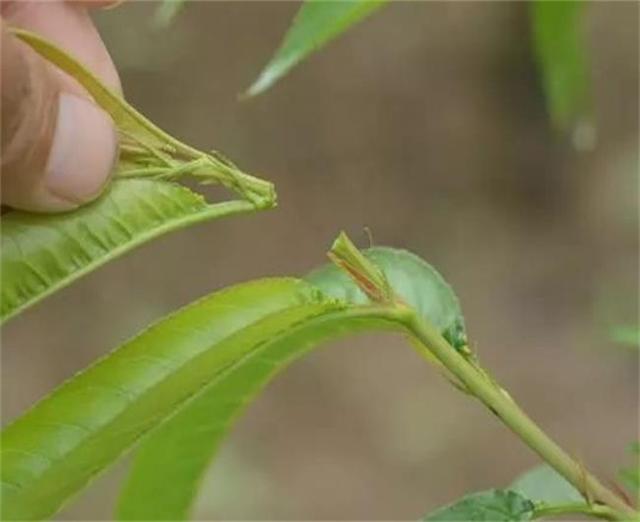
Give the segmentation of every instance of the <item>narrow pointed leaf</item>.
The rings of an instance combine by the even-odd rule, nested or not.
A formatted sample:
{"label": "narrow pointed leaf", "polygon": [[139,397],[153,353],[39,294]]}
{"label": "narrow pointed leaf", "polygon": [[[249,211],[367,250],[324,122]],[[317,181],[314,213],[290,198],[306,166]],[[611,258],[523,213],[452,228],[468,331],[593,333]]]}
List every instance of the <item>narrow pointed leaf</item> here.
{"label": "narrow pointed leaf", "polygon": [[214,294],[164,319],[71,380],[4,429],[0,442],[3,492],[2,515],[4,519],[40,519],[52,516],[67,500],[148,432],[119,505],[119,517],[126,519],[181,519],[187,515],[203,472],[233,420],[268,381],[292,361],[322,341],[364,330],[395,330],[404,332],[411,313],[406,307],[359,305],[330,297],[310,283],[293,279],[272,279],[243,284]]}
{"label": "narrow pointed leaf", "polygon": [[336,306],[322,298],[318,291],[309,285],[294,279],[259,280],[213,294],[185,308],[155,325],[82,373],[74,377],[3,430],[0,447],[2,487],[2,520],[44,519],[54,514],[66,500],[143,435],[203,389],[205,385],[252,351],[263,339],[259,330],[252,342],[238,342],[234,336],[274,312],[305,305]]}
{"label": "narrow pointed leaf", "polygon": [[104,84],[88,69],[72,56],[51,42],[35,33],[16,28],[12,30],[14,34],[42,56],[71,76],[83,86],[93,98],[95,102],[111,116],[119,131],[135,136],[149,146],[153,146],[159,149],[173,147],[177,149],[193,150],[189,147],[180,143],[171,136],[156,126],[125,101],[122,97]]}
{"label": "narrow pointed leaf", "polygon": [[364,18],[385,4],[386,0],[306,0],[296,15],[280,47],[252,86],[248,89],[247,94],[251,96],[264,92],[283,76],[288,73],[290,69]]}
{"label": "narrow pointed leaf", "polygon": [[[332,265],[328,265],[311,274],[307,280],[341,303],[344,309],[306,319],[295,327],[273,336],[266,343],[213,382],[202,393],[143,442],[133,461],[132,468],[119,502],[117,515],[119,520],[183,520],[188,518],[202,477],[214,457],[222,439],[230,429],[232,421],[276,373],[284,370],[289,363],[320,342],[364,329],[399,328],[399,324],[375,317],[362,306],[369,304],[368,299],[343,272]],[[394,290],[403,296],[409,305],[419,307],[422,314],[434,314],[442,333],[450,330],[452,324],[463,324],[460,308],[453,292],[435,270],[422,260],[409,252],[387,248],[376,248],[365,252],[365,256],[384,272]],[[266,318],[259,327],[263,328],[277,317]]]}
{"label": "narrow pointed leaf", "polygon": [[[236,417],[242,412],[273,377],[284,370],[294,361],[321,343],[361,331],[382,330],[402,330],[401,323],[376,316],[375,310],[367,307],[348,308],[343,304],[336,303],[295,308],[280,312],[255,325],[256,330],[264,342],[212,381],[202,392],[144,441],[135,456],[129,476],[120,498],[117,513],[117,520],[188,520],[203,475]],[[254,335],[251,331],[246,331],[241,339]]]}
{"label": "narrow pointed leaf", "polygon": [[585,49],[586,42],[582,24],[584,11],[588,3],[583,0],[569,0],[559,1],[537,0],[531,3],[532,28],[534,48],[542,79],[549,113],[555,126],[564,131],[573,131],[581,124],[590,124],[590,85],[588,64]]}
{"label": "narrow pointed leaf", "polygon": [[34,50],[80,83],[94,99],[97,104],[111,116],[120,134],[120,161],[115,175],[126,175],[146,168],[165,169],[165,176],[178,167],[192,164],[196,160],[200,160],[200,166],[189,173],[198,179],[209,183],[216,182],[236,191],[254,204],[258,208],[269,208],[276,202],[272,183],[242,173],[237,167],[217,153],[208,154],[197,150],[179,141],[155,125],[130,105],[119,95],[106,86],[89,70],[83,64],[51,42],[34,33],[14,28],[13,33]]}
{"label": "narrow pointed leaf", "polygon": [[530,500],[516,492],[508,490],[490,490],[485,492],[471,494],[452,504],[444,507],[426,516],[422,520],[435,522],[446,521],[491,522],[517,522],[531,520],[535,506]]}

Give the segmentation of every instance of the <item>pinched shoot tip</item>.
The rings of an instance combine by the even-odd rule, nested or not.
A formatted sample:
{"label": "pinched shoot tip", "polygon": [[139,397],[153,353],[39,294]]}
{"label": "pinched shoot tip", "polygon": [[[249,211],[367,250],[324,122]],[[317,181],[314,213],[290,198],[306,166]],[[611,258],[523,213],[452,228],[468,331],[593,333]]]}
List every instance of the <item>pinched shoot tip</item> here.
{"label": "pinched shoot tip", "polygon": [[401,304],[400,300],[395,295],[383,271],[363,255],[361,251],[355,246],[345,232],[341,232],[334,242],[328,254],[333,263],[348,274],[373,303],[388,304]]}

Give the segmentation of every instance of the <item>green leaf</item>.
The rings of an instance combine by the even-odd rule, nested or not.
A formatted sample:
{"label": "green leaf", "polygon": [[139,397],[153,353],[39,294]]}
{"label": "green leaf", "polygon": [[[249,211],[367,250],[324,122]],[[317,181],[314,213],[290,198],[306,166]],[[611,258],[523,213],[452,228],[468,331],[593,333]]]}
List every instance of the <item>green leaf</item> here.
{"label": "green leaf", "polygon": [[385,4],[387,0],[306,0],[296,15],[280,47],[254,83],[247,91],[247,95],[252,96],[264,92],[296,65],[312,53],[322,47],[371,13]]}
{"label": "green leaf", "polygon": [[[122,520],[186,519],[197,493],[199,483],[234,418],[241,412],[273,376],[318,343],[361,330],[374,328],[387,329],[399,326],[364,314],[362,306],[368,303],[363,294],[354,291],[354,283],[339,270],[326,266],[306,278],[349,308],[311,318],[292,329],[273,336],[262,346],[208,386],[207,390],[154,432],[141,446],[134,460],[130,475],[119,502],[118,518]],[[423,261],[409,252],[387,248],[377,248],[365,253],[386,272],[392,286],[397,283],[399,292],[410,298],[410,304],[418,304],[425,314],[430,310],[438,314],[438,318],[453,316],[462,321],[457,301],[451,290],[436,272]],[[269,323],[276,317],[264,321]]]}
{"label": "green leaf", "polygon": [[532,502],[517,492],[508,490],[489,490],[489,491],[471,494],[454,503],[439,509],[423,518],[424,521],[472,521],[501,522],[514,522],[531,520],[535,506]]}
{"label": "green leaf", "polygon": [[537,0],[531,3],[534,48],[541,74],[546,97],[548,110],[555,126],[564,131],[574,132],[574,139],[581,140],[580,131],[584,140],[588,139],[588,130],[591,124],[590,103],[590,88],[589,71],[581,23],[586,2],[582,0],[567,0],[559,1]]}
{"label": "green leaf", "polygon": [[633,456],[634,462],[633,466],[621,469],[618,474],[618,477],[628,490],[633,493],[636,499],[640,501],[640,442],[634,442],[629,447],[629,451]]}
{"label": "green leaf", "polygon": [[[467,339],[464,322],[459,302],[453,290],[433,267],[414,254],[405,250],[383,247],[375,247],[361,251],[365,257],[383,272],[389,284],[395,293],[421,316],[426,318],[442,332],[443,337],[455,348],[461,350],[467,346]],[[369,302],[369,298],[348,275],[334,264],[328,264],[304,278],[330,296],[354,304],[365,304]]]}
{"label": "green leaf", "polygon": [[[270,279],[244,284],[208,296],[161,321],[63,385],[4,430],[0,442],[3,496],[2,515],[4,519],[40,519],[53,515],[67,499],[84,487],[92,478],[148,432],[119,506],[120,518],[179,519],[185,517],[195,495],[199,479],[232,421],[275,373],[322,341],[365,330],[392,330],[405,332],[415,314],[404,306],[357,305],[330,297],[308,282],[292,279]],[[398,259],[403,260],[406,253],[398,253]]]}
{"label": "green leaf", "polygon": [[584,502],[583,496],[567,481],[552,468],[546,464],[542,464],[531,469],[520,476],[511,484],[510,489],[515,491],[536,502],[540,501],[549,504],[564,504],[574,502]]}
{"label": "green leaf", "polygon": [[[233,421],[250,403],[270,380],[295,360],[320,343],[363,330],[382,329],[401,329],[399,324],[373,317],[367,308],[349,309],[337,303],[324,309],[317,306],[286,310],[257,324],[242,335],[243,343],[247,335],[254,335],[262,340],[261,344],[255,343],[255,349],[211,382],[202,393],[156,430],[144,441],[135,457],[131,471],[120,499],[117,514],[118,520],[187,520],[202,477]],[[270,332],[268,339],[264,332]]]}
{"label": "green leaf", "polygon": [[[3,215],[2,251],[0,261],[3,277],[0,320],[5,320],[113,258],[155,237],[190,224],[209,219],[271,207],[275,205],[275,194],[271,183],[244,174],[228,161],[216,153],[206,154],[183,144],[154,125],[116,94],[103,85],[95,76],[72,57],[51,43],[32,33],[16,29],[14,33],[37,52],[80,82],[102,108],[110,114],[120,134],[120,158],[112,185],[96,202],[71,212],[55,215],[39,215],[15,211]],[[177,180],[188,175],[203,183],[219,183],[236,192],[242,200],[209,205],[202,197],[171,181]]]}
{"label": "green leaf", "polygon": [[50,294],[68,285],[80,277],[141,244],[166,233],[201,221],[254,211],[253,205],[245,201],[234,201],[210,205],[199,195],[176,183],[138,179],[116,180],[104,195],[94,202],[73,212],[54,215],[33,214],[15,211],[3,216],[2,221],[0,268],[2,277],[0,318],[4,321]]}
{"label": "green leaf", "polygon": [[[344,308],[344,306],[324,299],[318,291],[306,283],[292,279],[273,279],[243,284],[211,295],[166,318],[124,345],[93,366],[65,383],[52,394],[4,429],[1,440],[2,519],[43,519],[55,513],[66,499],[82,488],[91,478],[114,460],[137,440],[235,364],[241,361],[274,333],[273,329],[250,326],[278,311],[293,309],[291,320],[299,320],[305,314]],[[287,329],[286,320],[277,320],[273,325]]]}
{"label": "green leaf", "polygon": [[44,38],[25,30],[13,28],[13,33],[35,51],[78,81],[94,99],[97,104],[111,116],[120,134],[120,159],[116,172],[116,176],[145,176],[162,179],[172,179],[187,173],[206,183],[219,183],[228,188],[237,192],[258,208],[269,208],[275,204],[275,195],[272,183],[245,174],[220,154],[213,152],[209,154],[197,150],[179,141],[152,123],[124,100],[120,95],[112,91],[76,59]]}

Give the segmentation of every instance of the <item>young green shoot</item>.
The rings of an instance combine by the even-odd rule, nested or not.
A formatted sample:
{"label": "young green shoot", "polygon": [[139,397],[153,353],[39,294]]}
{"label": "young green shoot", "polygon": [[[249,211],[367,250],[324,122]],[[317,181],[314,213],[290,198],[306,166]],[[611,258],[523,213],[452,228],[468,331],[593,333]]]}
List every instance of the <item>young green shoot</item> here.
{"label": "young green shoot", "polygon": [[569,482],[583,495],[592,512],[600,512],[615,520],[638,520],[638,513],[619,496],[607,488],[580,463],[561,448],[525,414],[511,397],[475,359],[453,348],[427,319],[419,316],[415,311],[401,302],[394,294],[383,272],[364,256],[353,244],[345,234],[341,233],[332,246],[329,257],[352,278],[362,291],[375,303],[387,305],[392,309],[403,310],[398,316],[408,331],[417,341],[419,354],[429,353],[439,362],[462,388],[481,402],[527,445]]}

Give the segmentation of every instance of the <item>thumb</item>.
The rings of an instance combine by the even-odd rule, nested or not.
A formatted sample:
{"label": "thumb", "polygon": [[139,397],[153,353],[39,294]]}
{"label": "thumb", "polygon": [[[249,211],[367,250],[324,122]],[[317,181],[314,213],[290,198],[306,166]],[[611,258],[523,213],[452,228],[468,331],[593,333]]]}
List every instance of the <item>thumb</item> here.
{"label": "thumb", "polygon": [[44,60],[25,44],[10,33],[2,21],[1,29],[0,91],[1,97],[1,202],[12,207],[31,211],[52,212],[70,210],[95,198],[106,184],[117,156],[117,136],[111,118],[89,99],[66,90],[60,76]]}

